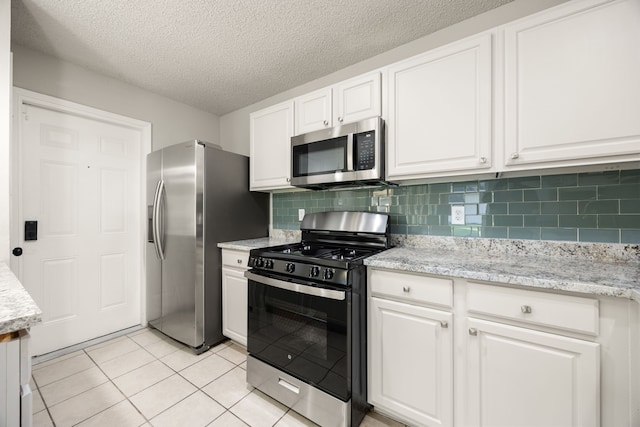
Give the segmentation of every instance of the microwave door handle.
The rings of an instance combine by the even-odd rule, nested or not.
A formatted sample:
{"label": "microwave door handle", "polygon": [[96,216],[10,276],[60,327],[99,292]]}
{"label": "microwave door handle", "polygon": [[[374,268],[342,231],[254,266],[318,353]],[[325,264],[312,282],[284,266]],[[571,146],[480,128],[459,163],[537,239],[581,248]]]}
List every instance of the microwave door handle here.
{"label": "microwave door handle", "polygon": [[278,288],[314,296],[336,300],[345,300],[346,296],[344,291],[315,287],[297,283],[285,281],[253,273],[247,270],[244,274],[245,278],[262,284]]}
{"label": "microwave door handle", "polygon": [[347,161],[346,170],[349,171],[355,171],[354,164],[354,160],[353,156],[354,152],[353,147],[353,138],[354,134],[350,132],[347,136],[347,144],[346,148],[347,152]]}

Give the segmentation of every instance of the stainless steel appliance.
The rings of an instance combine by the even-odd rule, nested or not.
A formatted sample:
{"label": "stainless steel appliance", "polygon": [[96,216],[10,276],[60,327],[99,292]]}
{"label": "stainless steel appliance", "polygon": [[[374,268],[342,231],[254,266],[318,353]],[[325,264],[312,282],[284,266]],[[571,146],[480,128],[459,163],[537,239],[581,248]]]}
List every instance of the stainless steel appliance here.
{"label": "stainless steel appliance", "polygon": [[291,184],[295,186],[312,189],[320,189],[341,186],[367,185],[384,183],[385,176],[384,169],[384,122],[379,116],[360,121],[292,137],[291,142],[292,149],[291,156]]}
{"label": "stainless steel appliance", "polygon": [[366,269],[362,262],[364,258],[387,248],[389,244],[388,216],[384,214],[360,212],[326,212],[306,215],[301,223],[302,241],[298,243],[252,250],[249,259],[250,270],[245,273],[249,285],[248,308],[248,339],[247,380],[250,384],[322,426],[358,426],[369,408],[367,401],[366,326]]}
{"label": "stainless steel appliance", "polygon": [[223,339],[221,323],[221,255],[217,242],[268,236],[269,202],[268,194],[249,192],[248,157],[223,151],[215,146],[199,141],[190,141],[153,152],[147,156],[147,204],[148,242],[146,247],[147,297],[147,319],[152,327],[200,352]]}

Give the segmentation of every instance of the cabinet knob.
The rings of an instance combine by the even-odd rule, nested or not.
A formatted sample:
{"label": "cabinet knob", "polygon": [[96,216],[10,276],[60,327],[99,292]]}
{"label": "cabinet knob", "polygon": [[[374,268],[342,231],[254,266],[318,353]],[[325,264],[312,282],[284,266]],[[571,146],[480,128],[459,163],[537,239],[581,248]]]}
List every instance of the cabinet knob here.
{"label": "cabinet knob", "polygon": [[343,117],[339,116],[338,119],[339,122],[343,122],[344,118],[343,120]]}
{"label": "cabinet knob", "polygon": [[410,292],[411,288],[408,286],[403,286],[403,292],[408,293]]}
{"label": "cabinet knob", "polygon": [[286,182],[290,182],[291,180],[291,178],[287,177],[286,180]]}
{"label": "cabinet knob", "polygon": [[468,332],[469,334],[469,335],[473,336],[477,336],[478,331],[477,330],[476,328],[469,328]]}
{"label": "cabinet knob", "polygon": [[487,158],[485,157],[480,157],[480,163],[485,164],[487,163]]}
{"label": "cabinet knob", "polygon": [[327,120],[324,120],[323,123],[326,127],[328,124],[329,124]]}
{"label": "cabinet knob", "polygon": [[518,159],[519,157],[519,153],[515,152],[511,154],[511,159]]}
{"label": "cabinet knob", "polygon": [[532,310],[531,306],[526,305],[522,305],[521,308],[522,313],[528,314],[532,312]]}
{"label": "cabinet knob", "polygon": [[240,264],[242,264],[242,259],[237,259],[237,263]]}
{"label": "cabinet knob", "polygon": [[440,323],[442,328],[448,328],[448,322],[446,321],[441,321]]}

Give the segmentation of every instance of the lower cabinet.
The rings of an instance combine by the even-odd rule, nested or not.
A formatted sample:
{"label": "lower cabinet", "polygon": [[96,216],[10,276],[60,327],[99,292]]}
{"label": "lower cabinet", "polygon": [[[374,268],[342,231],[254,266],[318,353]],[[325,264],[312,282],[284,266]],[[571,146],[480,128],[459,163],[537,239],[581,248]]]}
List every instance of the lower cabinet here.
{"label": "lower cabinet", "polygon": [[631,319],[640,318],[636,302],[618,298],[549,292],[515,287],[370,267],[368,287],[368,401],[380,412],[411,426],[466,426],[502,427],[531,426],[594,427],[614,425],[640,425],[640,383],[635,376],[638,346],[629,339],[640,323],[629,323]]}
{"label": "lower cabinet", "polygon": [[247,269],[247,262],[248,252],[229,250],[223,250],[222,285],[222,319],[223,335],[241,344],[246,347],[247,343],[247,309],[248,287],[247,279],[244,277],[244,273]]}
{"label": "lower cabinet", "polygon": [[[424,307],[416,304],[395,301],[374,296],[369,299],[369,401],[376,409],[410,425],[433,426],[453,426],[453,350],[452,314],[446,311]],[[404,288],[411,290],[408,285]]]}
{"label": "lower cabinet", "polygon": [[3,378],[0,382],[0,427],[30,427],[32,423],[32,395],[29,383],[31,375],[31,360],[29,352],[29,341],[30,337],[27,330],[23,330],[0,335],[0,378]]}
{"label": "lower cabinet", "polygon": [[587,427],[600,425],[600,344],[491,321],[468,318],[468,332],[466,388],[467,398],[467,422],[463,425],[476,426],[573,426]]}

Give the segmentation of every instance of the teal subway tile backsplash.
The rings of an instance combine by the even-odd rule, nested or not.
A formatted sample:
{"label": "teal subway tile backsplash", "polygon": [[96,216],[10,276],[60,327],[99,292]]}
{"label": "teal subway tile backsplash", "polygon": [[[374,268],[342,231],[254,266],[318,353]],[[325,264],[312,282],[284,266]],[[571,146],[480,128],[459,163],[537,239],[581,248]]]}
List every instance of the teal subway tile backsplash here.
{"label": "teal subway tile backsplash", "polygon": [[[391,233],[489,238],[531,239],[636,244],[640,243],[640,170],[587,173],[475,180],[470,181],[348,190],[276,193],[272,195],[273,227],[279,229],[299,229],[298,209],[304,209],[307,213],[334,210],[352,210],[390,213]],[[465,212],[465,225],[451,225],[451,205],[463,205]]]}

